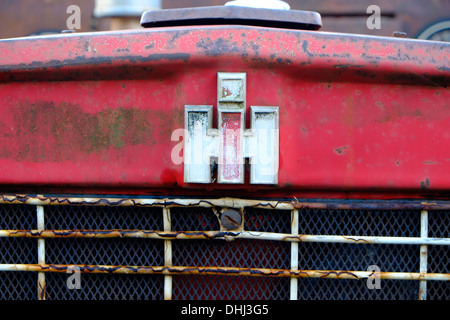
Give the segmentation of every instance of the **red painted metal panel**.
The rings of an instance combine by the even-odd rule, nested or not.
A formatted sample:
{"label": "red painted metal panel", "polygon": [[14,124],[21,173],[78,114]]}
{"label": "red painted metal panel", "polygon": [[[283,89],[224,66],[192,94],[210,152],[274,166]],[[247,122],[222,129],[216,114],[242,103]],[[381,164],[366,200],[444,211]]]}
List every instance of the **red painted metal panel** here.
{"label": "red painted metal panel", "polygon": [[[0,41],[0,184],[7,188],[20,186],[122,188],[139,188],[143,193],[172,187],[175,194],[187,189],[212,190],[300,190],[403,192],[447,192],[450,188],[450,44],[414,40],[236,26],[207,26],[190,28],[177,27],[119,32],[74,34]],[[171,140],[173,130],[184,127],[184,105],[217,105],[217,72],[247,72],[247,106],[280,106],[280,165],[278,186],[224,185],[188,185],[183,183],[183,165],[172,162],[171,152],[180,142]]]}

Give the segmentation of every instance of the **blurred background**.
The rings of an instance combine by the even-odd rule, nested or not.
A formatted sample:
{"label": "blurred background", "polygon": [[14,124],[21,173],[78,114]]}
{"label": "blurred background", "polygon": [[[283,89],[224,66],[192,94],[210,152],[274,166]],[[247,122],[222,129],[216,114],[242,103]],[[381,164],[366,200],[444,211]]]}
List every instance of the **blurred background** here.
{"label": "blurred background", "polygon": [[[140,15],[146,10],[224,5],[227,1],[213,0],[0,0],[0,38],[9,38],[43,34],[60,33],[67,28],[67,21],[71,14],[67,12],[67,8],[73,4],[80,8],[80,25],[75,32],[100,31],[139,28]],[[306,10],[315,11],[321,14],[323,24],[322,31],[388,36],[392,36],[393,32],[405,32],[409,38],[418,38],[445,41],[450,41],[450,0],[286,0],[292,10]],[[365,13],[369,5],[378,5],[381,10],[381,29],[368,29],[366,23],[371,14]]]}

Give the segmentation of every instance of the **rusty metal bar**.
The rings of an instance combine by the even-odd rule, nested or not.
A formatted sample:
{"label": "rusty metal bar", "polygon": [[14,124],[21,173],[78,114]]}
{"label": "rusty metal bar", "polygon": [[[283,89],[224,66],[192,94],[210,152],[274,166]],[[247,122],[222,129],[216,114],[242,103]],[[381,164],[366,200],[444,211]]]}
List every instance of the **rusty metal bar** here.
{"label": "rusty metal bar", "polygon": [[[298,270],[298,242],[291,242],[291,267],[290,265],[291,270]],[[298,229],[299,221],[298,210],[292,210],[291,213],[291,235],[298,235]],[[290,300],[298,300],[298,277],[291,277],[290,282]]]}
{"label": "rusty metal bar", "polygon": [[299,200],[295,198],[277,201],[275,200],[261,200],[230,198],[206,199],[135,198],[113,197],[53,196],[37,195],[0,195],[0,204],[17,204],[42,205],[84,205],[107,206],[145,206],[168,207],[232,207],[237,208],[248,207],[285,210],[306,209],[333,209],[350,210],[355,209],[370,210],[450,210],[450,201],[432,201],[410,200],[322,200]]}
{"label": "rusty metal bar", "polygon": [[[164,240],[164,256],[165,266],[172,266],[172,240]],[[172,300],[172,276],[167,274],[164,278],[164,300]],[[171,217],[169,208],[163,208],[163,216],[164,232],[171,231]]]}
{"label": "rusty metal bar", "polygon": [[377,244],[392,244],[401,245],[405,244],[414,245],[450,245],[450,238],[401,237],[367,236],[316,235],[293,234],[245,231],[241,232],[223,231],[166,231],[144,230],[132,230],[112,229],[110,230],[0,230],[0,237],[19,237],[42,238],[142,238],[168,240],[211,239],[224,239],[228,240],[239,239],[252,239],[295,242],[344,243]]}
{"label": "rusty metal bar", "polygon": [[[421,245],[420,248],[420,273],[426,273],[427,271],[428,246],[426,245]],[[428,237],[428,212],[424,210],[422,211],[421,212],[421,231],[420,236],[424,239]],[[419,300],[426,300],[427,292],[427,282],[425,281],[420,281],[419,290]]]}
{"label": "rusty metal bar", "polygon": [[[38,300],[46,300],[46,281],[44,272],[38,272]],[[45,264],[45,238],[40,238],[36,241],[38,241],[38,264]],[[37,220],[37,226],[39,230],[45,229],[45,221],[44,208],[41,206],[36,206]]]}
{"label": "rusty metal bar", "polygon": [[[201,266],[125,266],[99,265],[84,265],[40,264],[0,264],[0,271],[17,271],[66,273],[69,268],[78,267],[81,273],[112,274],[138,274],[161,275],[222,275],[226,276],[277,277],[319,278],[346,279],[353,279],[358,280],[373,277],[374,272],[370,271],[327,270],[301,270],[279,269],[257,268],[219,267],[213,266],[209,267]],[[376,274],[380,279],[391,280],[403,280],[450,281],[450,274],[438,273],[391,272],[380,272]]]}

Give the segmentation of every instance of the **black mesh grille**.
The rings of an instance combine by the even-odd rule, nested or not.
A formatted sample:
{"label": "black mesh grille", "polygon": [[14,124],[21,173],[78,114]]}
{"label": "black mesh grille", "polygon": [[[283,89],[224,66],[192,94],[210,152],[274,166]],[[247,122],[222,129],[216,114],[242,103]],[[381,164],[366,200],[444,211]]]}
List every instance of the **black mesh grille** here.
{"label": "black mesh grille", "polygon": [[428,237],[445,238],[450,238],[450,211],[430,211],[428,214],[429,223],[428,221]]}
{"label": "black mesh grille", "polygon": [[[122,238],[104,239],[46,239],[46,263],[57,264],[118,265],[145,266],[155,266],[164,265],[164,247],[163,242],[157,240]],[[62,274],[46,274],[48,299],[86,299],[90,300],[121,299],[139,299],[162,298],[163,278],[156,276],[144,276],[109,274],[83,274],[80,279],[81,289],[68,289],[66,282],[70,275]],[[122,229],[163,230],[162,208],[128,207],[58,206],[45,206],[47,229]]]}
{"label": "black mesh grille", "polygon": [[153,230],[163,230],[163,223],[162,208],[157,208],[118,206],[114,207],[102,206],[44,206],[45,218],[45,225],[46,229],[100,229],[130,229]]}
{"label": "black mesh grille", "polygon": [[194,240],[190,241],[184,241],[174,242],[172,246],[173,252],[173,264],[184,266],[225,266],[243,268],[270,268],[289,269],[290,253],[290,247],[289,243],[272,242],[253,240],[236,240],[231,242],[221,241],[213,241]]}
{"label": "black mesh grille", "polygon": [[299,268],[307,270],[367,270],[370,265],[377,265],[381,270],[391,272],[419,272],[419,246],[409,245],[399,245],[395,246],[380,244],[367,244],[363,245],[353,244],[327,243],[299,243]]}
{"label": "black mesh grille", "polygon": [[116,238],[112,239],[46,239],[46,262],[50,264],[74,264],[105,265],[158,266],[164,264],[164,251],[163,242],[157,240],[135,239],[125,239]]}
{"label": "black mesh grille", "polygon": [[412,237],[416,237],[420,236],[420,211],[395,211],[385,210],[381,211],[375,210],[344,210],[307,209],[299,211],[299,233],[304,234],[327,235],[379,236]]}
{"label": "black mesh grille", "polygon": [[38,292],[37,285],[38,278],[37,273],[29,272],[0,272],[0,300],[36,300]]}
{"label": "black mesh grille", "polygon": [[195,299],[210,300],[285,300],[289,299],[289,279],[264,278],[260,277],[246,277],[224,276],[177,276],[174,282],[173,289],[173,298],[176,300],[191,300]]}
{"label": "black mesh grille", "polygon": [[300,279],[298,286],[298,298],[302,300],[418,300],[419,281],[399,280],[380,281],[380,289],[369,290],[367,287],[367,280],[361,280],[343,279],[337,280],[333,279],[312,278],[308,279]]}
{"label": "black mesh grille", "polygon": [[37,249],[37,242],[35,239],[19,238],[0,238],[0,263],[5,264],[22,263],[26,263],[30,264],[38,262]]}
{"label": "black mesh grille", "polygon": [[[0,238],[0,263],[4,264],[21,263],[37,263],[37,241],[33,239],[21,238]],[[37,229],[37,223],[36,206],[10,205],[0,205],[0,230],[18,230]]]}
{"label": "black mesh grille", "polygon": [[279,233],[291,233],[291,212],[284,210],[272,210],[253,208],[245,208],[245,222],[244,229],[250,231],[268,232]]}
{"label": "black mesh grille", "polygon": [[37,226],[37,219],[36,208],[35,206],[21,205],[0,205],[0,229],[5,230],[11,229],[20,230],[35,229]]}
{"label": "black mesh grille", "polygon": [[67,279],[71,275],[55,273],[46,273],[47,295],[47,300],[151,300],[159,300],[163,299],[163,292],[164,280],[162,276],[144,275],[140,276],[123,274],[82,274],[80,278],[80,289],[68,289],[67,284]]}
{"label": "black mesh grille", "polygon": [[427,300],[450,300],[450,286],[448,282],[449,281],[428,281],[427,284]]}
{"label": "black mesh grille", "polygon": [[204,231],[219,230],[220,226],[218,220],[215,215],[212,209],[208,208],[183,208],[180,207],[176,208],[172,208],[170,214],[171,212],[171,231]]}
{"label": "black mesh grille", "polygon": [[[34,300],[37,296],[37,274],[26,272],[0,272],[0,300]],[[37,263],[37,241],[33,239],[19,238],[0,238],[0,264],[25,263]],[[0,229],[5,230],[35,229],[37,225],[36,207],[32,206],[16,205],[0,205]]]}
{"label": "black mesh grille", "polygon": [[450,246],[428,246],[428,272],[435,273],[450,273]]}
{"label": "black mesh grille", "polygon": [[[172,240],[172,266],[188,266],[285,269],[291,269],[291,242],[284,241],[261,240],[255,239],[220,240]],[[298,242],[298,270],[348,270],[365,271],[370,266],[377,265],[381,271],[394,272],[420,272],[420,245],[320,243]],[[393,210],[300,209],[298,213],[300,234],[396,237],[420,237],[420,211]],[[124,238],[87,239],[79,238],[47,238],[45,242],[45,259],[47,264],[63,264],[163,266],[165,262],[164,241],[158,239]],[[164,275],[110,274],[81,274],[81,289],[68,289],[67,283],[70,273],[45,273],[47,299],[104,300],[163,299],[164,289]],[[89,229],[98,230],[122,229],[143,230],[164,230],[163,209],[155,207],[121,206],[58,205],[44,207],[46,229],[67,230]],[[253,299],[285,300],[290,298],[291,278],[212,275],[173,275],[172,280],[172,299]],[[313,278],[298,278],[298,299],[356,300],[375,299],[418,299],[420,281],[402,280],[381,280],[381,289],[369,290],[365,280]],[[257,209],[244,207],[244,230],[257,234],[262,232],[291,234],[292,211],[286,210]],[[170,208],[171,231],[220,231],[219,221],[211,208],[191,207]],[[0,299],[37,299],[38,272],[6,271],[0,273]],[[0,237],[0,264],[38,264],[38,240],[31,238]],[[29,205],[0,205],[0,230],[28,230],[37,229],[36,207]],[[427,270],[431,273],[450,273],[448,245],[429,245],[428,250]],[[447,239],[450,235],[450,211],[429,211],[429,237]],[[427,299],[450,299],[450,286],[448,281],[431,281],[427,282]]]}

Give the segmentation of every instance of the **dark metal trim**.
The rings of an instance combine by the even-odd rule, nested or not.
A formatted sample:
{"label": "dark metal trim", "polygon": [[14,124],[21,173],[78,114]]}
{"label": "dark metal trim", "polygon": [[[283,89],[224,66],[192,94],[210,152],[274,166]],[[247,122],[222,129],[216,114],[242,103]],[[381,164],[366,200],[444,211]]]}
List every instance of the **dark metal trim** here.
{"label": "dark metal trim", "polygon": [[222,25],[226,24],[237,25],[245,25],[294,29],[311,30],[319,30],[322,26],[321,17],[319,13],[311,11],[287,10],[272,9],[231,6],[213,6],[209,7],[203,7],[161,10],[144,12],[141,18],[141,25],[146,28],[155,27],[183,26],[202,25]]}

